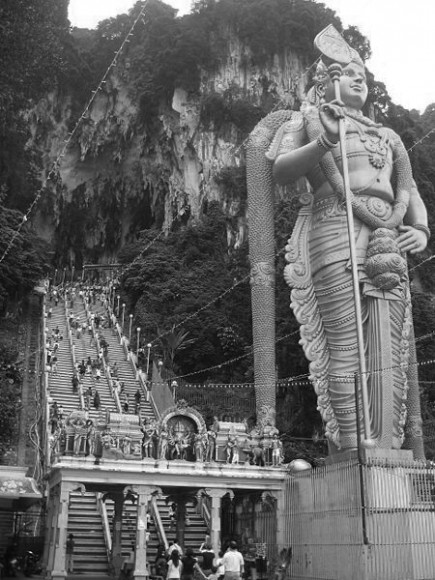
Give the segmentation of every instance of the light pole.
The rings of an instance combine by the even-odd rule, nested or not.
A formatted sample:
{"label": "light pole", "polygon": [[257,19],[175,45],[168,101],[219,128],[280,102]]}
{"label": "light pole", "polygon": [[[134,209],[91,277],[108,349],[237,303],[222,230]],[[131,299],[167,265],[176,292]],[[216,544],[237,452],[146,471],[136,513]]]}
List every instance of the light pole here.
{"label": "light pole", "polygon": [[147,358],[146,375],[146,380],[148,380],[149,371],[150,361],[150,352],[152,345],[153,344],[149,343],[147,345]]}
{"label": "light pole", "polygon": [[57,273],[58,271],[56,267],[54,274],[54,279],[53,283],[54,287],[56,285],[57,277]]}
{"label": "light pole", "polygon": [[124,334],[124,327],[125,313],[125,309],[126,305],[124,302],[122,305],[122,321],[121,325],[122,329],[122,334]]}
{"label": "light pole", "polygon": [[137,364],[139,361],[139,348],[140,334],[141,328],[139,327],[137,327],[137,354]]}
{"label": "light pole", "polygon": [[75,270],[75,266],[73,263],[71,270],[71,283],[73,283]]}
{"label": "light pole", "polygon": [[117,305],[116,314],[119,319],[120,309],[120,296],[119,294],[116,296],[117,300]]}
{"label": "light pole", "polygon": [[132,328],[133,314],[129,314],[129,344],[131,347],[131,342]]}
{"label": "light pole", "polygon": [[159,359],[157,364],[158,364],[159,377],[161,378],[162,371],[163,365],[163,361],[160,359]]}
{"label": "light pole", "polygon": [[66,273],[66,267],[64,267],[63,270],[62,282],[62,286],[64,285]]}

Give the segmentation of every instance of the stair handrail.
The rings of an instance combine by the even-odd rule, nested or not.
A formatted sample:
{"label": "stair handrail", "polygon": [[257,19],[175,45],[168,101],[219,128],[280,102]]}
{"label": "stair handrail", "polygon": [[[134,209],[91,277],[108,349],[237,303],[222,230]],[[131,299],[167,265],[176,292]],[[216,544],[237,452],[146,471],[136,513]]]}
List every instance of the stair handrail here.
{"label": "stair handrail", "polygon": [[159,537],[160,543],[164,545],[166,551],[168,549],[169,545],[164,528],[159,511],[156,498],[155,496],[152,496],[151,501],[151,509],[157,533]]}
{"label": "stair handrail", "polygon": [[123,336],[121,339],[121,346],[122,346],[124,351],[125,359],[127,362],[129,359],[129,342],[126,336]]}
{"label": "stair handrail", "polygon": [[210,497],[206,495],[204,496],[203,494],[202,500],[200,503],[200,514],[206,524],[208,529],[211,529],[211,511],[209,505],[211,501]]}
{"label": "stair handrail", "polygon": [[[122,409],[117,391],[114,387],[112,378],[107,367],[106,360],[105,362],[104,356],[101,358],[104,374],[107,380],[112,397],[114,399],[115,403],[118,413],[122,414]],[[83,300],[88,323],[91,327],[91,330],[96,342],[97,352],[99,353],[101,348],[100,346],[99,335],[95,327],[94,318],[92,318],[92,313],[89,307],[88,302],[85,296],[83,296]]]}
{"label": "stair handrail", "polygon": [[[67,300],[65,296],[64,306],[65,308],[66,327],[68,335],[68,339],[70,344],[72,361],[74,372],[77,369],[76,364],[77,364],[76,359],[75,345],[73,340],[72,331],[68,315]],[[80,405],[81,410],[85,410],[85,403],[83,391],[83,387],[81,383],[79,383],[78,392],[79,399]]]}
{"label": "stair handrail", "polygon": [[97,504],[97,508],[102,518],[103,532],[106,549],[109,564],[111,559],[112,545],[112,539],[110,531],[110,526],[108,518],[106,505],[103,499],[103,494],[99,492],[96,494]]}
{"label": "stair handrail", "polygon": [[[101,360],[102,362],[104,374],[108,382],[109,387],[117,409],[118,413],[122,414],[122,409],[119,398],[118,393],[113,384],[113,381],[109,371],[105,360],[103,355]],[[92,327],[94,334],[98,351],[100,351],[100,343],[98,335],[95,331],[94,323],[92,319]]]}
{"label": "stair handrail", "polygon": [[48,399],[49,399],[49,386],[47,365],[46,336],[46,313],[45,296],[44,296],[42,309],[43,327],[44,330],[42,338],[43,374],[43,383],[42,381],[44,407],[43,423],[44,443],[43,448],[45,452],[45,458],[44,465],[46,471],[51,463],[50,432],[50,407]]}
{"label": "stair handrail", "polygon": [[145,399],[150,402],[156,417],[159,421],[161,415],[152,395],[144,375],[141,370],[137,368],[134,353],[129,349],[127,337],[123,335],[122,329],[110,305],[107,308],[113,324],[114,332],[117,333],[120,339],[120,344],[123,348],[126,361],[130,360],[133,372],[139,385],[140,390],[142,391],[142,395],[145,395]]}
{"label": "stair handrail", "polygon": [[146,380],[146,375],[143,371],[139,370],[138,373],[138,379],[144,393],[147,401],[150,402],[152,408],[155,415],[159,421],[161,417],[161,414],[157,406],[154,398],[151,391],[148,387],[148,383]]}

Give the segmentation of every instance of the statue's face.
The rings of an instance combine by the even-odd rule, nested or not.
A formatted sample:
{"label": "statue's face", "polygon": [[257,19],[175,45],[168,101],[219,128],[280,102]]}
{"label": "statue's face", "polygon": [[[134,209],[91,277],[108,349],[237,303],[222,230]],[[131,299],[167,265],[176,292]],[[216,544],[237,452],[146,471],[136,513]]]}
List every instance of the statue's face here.
{"label": "statue's face", "polygon": [[[341,99],[346,106],[358,109],[362,108],[367,98],[368,90],[364,67],[357,63],[353,62],[344,67],[342,75],[340,79],[340,91]],[[333,84],[329,78],[325,86],[325,99],[327,102],[331,101],[335,98],[335,94]]]}

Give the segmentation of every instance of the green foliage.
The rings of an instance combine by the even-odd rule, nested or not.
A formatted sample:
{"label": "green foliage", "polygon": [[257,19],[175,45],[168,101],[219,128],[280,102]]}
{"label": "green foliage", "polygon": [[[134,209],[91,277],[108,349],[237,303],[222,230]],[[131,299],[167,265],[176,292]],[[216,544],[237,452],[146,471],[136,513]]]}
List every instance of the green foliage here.
{"label": "green foliage", "polygon": [[[123,288],[135,313],[135,320],[142,329],[147,343],[160,336],[162,343],[167,343],[171,335],[194,341],[190,348],[185,348],[179,356],[173,357],[174,369],[183,373],[196,372],[226,361],[230,350],[233,357],[243,354],[246,347],[251,345],[249,286],[246,279],[231,292],[224,294],[226,290],[247,276],[248,268],[246,247],[228,253],[227,240],[227,222],[217,203],[209,204],[207,213],[200,222],[194,223],[168,235],[166,239],[157,241],[126,270],[123,279]],[[221,382],[244,379],[244,374],[250,367],[251,362],[248,357],[235,365],[227,365],[194,376],[191,382],[198,382],[209,379]],[[135,251],[139,253],[153,237],[152,231],[144,234]],[[130,248],[120,254],[121,261],[133,255]],[[227,340],[230,332],[234,340]],[[182,323],[182,327],[174,326]]]}
{"label": "green foliage", "polygon": [[67,14],[68,0],[3,0],[0,6],[1,33],[0,38],[0,59],[2,63],[0,70],[0,117],[2,124],[5,120],[4,114],[19,110],[30,99],[37,98],[55,85],[57,76],[63,70],[63,39],[66,35],[68,25]]}
{"label": "green foliage", "polygon": [[222,200],[226,203],[236,202],[238,205],[238,209],[237,216],[244,216],[246,212],[247,194],[246,172],[246,168],[245,164],[240,166],[231,166],[223,167],[219,173],[214,178],[221,188],[222,194]]}
{"label": "green foliage", "polygon": [[19,370],[15,363],[18,354],[17,351],[8,344],[12,337],[15,338],[16,330],[16,325],[3,320],[3,326],[2,330],[3,340],[0,344],[0,389],[1,393],[0,402],[0,463],[2,463],[5,456],[11,450],[15,443],[18,431],[18,414],[20,406],[20,398],[22,378]]}
{"label": "green foliage", "polygon": [[252,61],[256,64],[264,64],[272,55],[281,53],[283,49],[290,48],[296,51],[310,61],[315,59],[313,44],[313,40],[316,34],[332,22],[338,29],[342,30],[341,23],[333,11],[320,4],[311,1],[297,0],[290,2],[286,0],[219,0],[219,2],[202,0],[193,4],[193,9],[201,18],[202,25],[210,27],[211,31],[223,31],[229,28],[249,47],[252,53]]}
{"label": "green foliage", "polygon": [[[227,42],[230,34],[236,35],[250,50],[253,63],[263,65],[275,55],[288,48],[293,49],[309,64],[316,58],[313,47],[314,36],[328,24],[332,22],[341,31],[341,22],[330,9],[313,1],[299,0],[228,0],[194,2],[193,13],[182,18],[176,18],[176,11],[159,0],[149,0],[144,21],[137,25],[129,44],[129,50],[120,57],[134,95],[140,104],[143,120],[149,124],[153,121],[160,107],[169,103],[175,87],[180,87],[190,92],[198,92],[202,71],[212,72],[227,56]],[[135,19],[141,6],[138,2],[128,15],[123,15],[101,22],[92,41],[85,35],[74,32],[80,47],[79,55],[89,63],[95,77],[99,80]],[[230,108],[230,120],[244,132],[250,131],[262,115],[242,96]],[[212,99],[204,103],[203,120],[205,124],[223,119],[228,112],[226,105],[211,116]],[[360,45],[367,52],[367,42],[355,28],[348,33],[350,40]]]}
{"label": "green foliage", "polygon": [[17,300],[25,296],[46,275],[50,256],[49,246],[46,242],[37,237],[33,231],[26,225],[21,228],[20,232],[16,235],[19,226],[22,221],[23,216],[19,211],[6,208],[0,204],[0,230],[2,234],[0,238],[0,256],[2,256],[13,236],[14,241],[0,267],[0,313],[5,310],[9,300]]}
{"label": "green foliage", "polygon": [[5,204],[23,211],[30,203],[38,186],[39,161],[27,146],[29,135],[27,124],[21,112],[57,84],[58,78],[66,68],[63,48],[68,26],[67,13],[68,0],[3,0],[0,6],[0,186],[6,197],[2,200]]}
{"label": "green foliage", "polygon": [[242,136],[247,136],[254,128],[259,121],[266,115],[267,111],[249,102],[247,97],[238,87],[232,87],[221,94],[214,92],[204,95],[201,101],[200,120],[203,127],[207,130],[213,130],[218,133],[226,123],[233,123],[240,130]]}

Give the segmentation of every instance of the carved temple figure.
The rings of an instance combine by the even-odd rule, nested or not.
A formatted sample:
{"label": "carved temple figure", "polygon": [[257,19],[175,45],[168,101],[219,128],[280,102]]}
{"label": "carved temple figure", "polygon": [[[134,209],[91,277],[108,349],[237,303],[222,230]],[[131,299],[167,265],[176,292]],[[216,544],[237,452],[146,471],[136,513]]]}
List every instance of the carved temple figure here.
{"label": "carved temple figure", "polygon": [[186,433],[180,432],[175,432],[169,435],[169,444],[171,445],[170,456],[171,459],[178,459],[185,460],[188,450],[190,446],[190,435]]}
{"label": "carved temple figure", "polygon": [[86,449],[85,454],[88,455],[94,455],[95,453],[95,443],[96,433],[93,421],[89,419],[86,422]]}
{"label": "carved temple figure", "polygon": [[194,448],[196,461],[200,462],[204,461],[207,439],[207,433],[202,431],[194,434]]}
{"label": "carved temple figure", "polygon": [[153,457],[154,451],[154,437],[156,433],[156,426],[154,421],[146,421],[142,428],[143,438],[142,444],[143,452],[143,457],[149,458]]}
{"label": "carved temple figure", "polygon": [[228,438],[225,446],[226,456],[226,462],[229,463],[234,463],[234,453],[236,449],[237,451],[237,456],[238,454],[238,443],[237,438],[234,433],[230,432],[228,435]]}
{"label": "carved temple figure", "polygon": [[85,450],[83,448],[83,444],[86,440],[87,432],[87,417],[85,412],[80,410],[73,410],[67,418],[66,422],[66,426],[72,432],[73,436],[73,454],[76,455]]}
{"label": "carved temple figure", "polygon": [[282,442],[277,434],[276,433],[273,437],[272,444],[272,465],[275,466],[279,466],[283,461],[283,446]]}
{"label": "carved temple figure", "polygon": [[205,457],[205,461],[208,462],[215,461],[216,446],[217,432],[211,428],[207,431],[207,440]]}
{"label": "carved temple figure", "polygon": [[168,432],[165,427],[161,427],[159,435],[158,452],[158,458],[161,459],[166,459],[169,441],[169,436]]}
{"label": "carved temple figure", "polygon": [[259,391],[260,405],[273,405],[271,386],[275,379],[273,297],[274,282],[273,215],[273,183],[286,184],[305,176],[312,189],[300,196],[301,209],[287,248],[285,278],[291,289],[291,307],[300,325],[301,343],[309,363],[310,377],[318,397],[318,407],[323,419],[331,453],[357,447],[355,379],[360,370],[355,305],[346,210],[339,123],[344,118],[343,141],[346,145],[349,182],[348,197],[351,201],[363,330],[371,445],[387,449],[400,449],[406,436],[406,447],[413,449],[415,458],[424,458],[410,293],[406,254],[425,250],[430,233],[427,227],[427,213],[413,178],[409,158],[401,139],[395,132],[374,122],[362,113],[368,91],[364,65],[357,53],[346,44],[351,56],[343,66],[339,82],[342,101],[335,101],[333,68],[320,60],[312,87],[300,112],[280,111],[268,115],[251,133],[247,159],[250,224],[250,246],[254,341],[256,383],[262,385]]}

